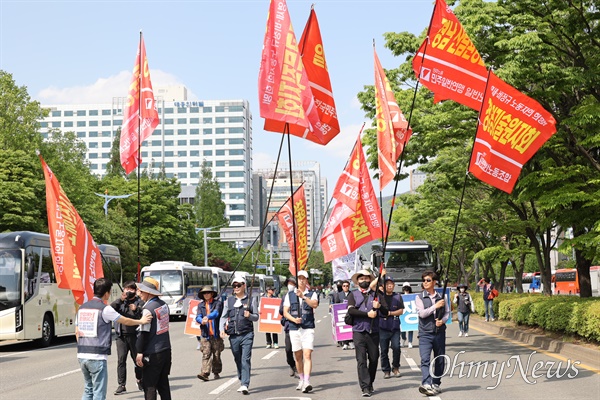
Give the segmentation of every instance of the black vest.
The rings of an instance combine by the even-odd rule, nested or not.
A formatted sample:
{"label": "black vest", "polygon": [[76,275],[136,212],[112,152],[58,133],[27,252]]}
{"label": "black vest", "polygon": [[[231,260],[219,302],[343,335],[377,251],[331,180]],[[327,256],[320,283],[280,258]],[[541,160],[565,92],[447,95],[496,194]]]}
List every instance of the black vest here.
{"label": "black vest", "polygon": [[253,323],[248,318],[244,317],[244,312],[247,308],[252,313],[250,298],[247,294],[241,299],[242,307],[234,307],[236,300],[236,296],[234,295],[230,296],[227,300],[228,311],[227,314],[228,321],[226,329],[226,334],[231,335],[239,335],[254,331],[253,330]]}
{"label": "black vest", "polygon": [[[288,321],[289,325],[289,330],[298,330],[299,328],[308,329],[314,329],[315,327],[314,312],[313,308],[308,305],[304,300],[300,309],[300,306],[298,297],[295,292],[288,292],[290,304],[289,314],[296,318],[301,317],[302,321],[299,325],[291,321]],[[311,290],[307,294],[308,299],[312,297],[313,293]]]}
{"label": "black vest", "polygon": [[[105,322],[102,316],[102,311],[107,305],[102,301],[96,297],[85,303],[79,308],[77,316],[78,329],[80,330],[80,334],[77,345],[77,353],[83,353],[100,354],[111,355],[111,332],[112,328],[110,323]],[[96,326],[96,337],[85,336],[85,324],[95,324]],[[95,322],[89,318],[95,313],[86,312],[86,310],[96,310]]]}
{"label": "black vest", "polygon": [[150,329],[147,345],[143,352],[144,355],[151,354],[155,354],[171,348],[169,332],[169,309],[167,304],[157,296],[144,304],[144,309],[151,311],[152,317]]}
{"label": "black vest", "polygon": [[[436,310],[432,314],[425,318],[419,318],[418,322],[418,326],[419,332],[425,332],[436,333],[436,325],[435,320]],[[430,308],[433,304],[429,296],[424,296],[425,291],[416,295],[422,300],[424,309]],[[446,329],[446,325],[444,324],[437,329],[437,332],[442,332]]]}

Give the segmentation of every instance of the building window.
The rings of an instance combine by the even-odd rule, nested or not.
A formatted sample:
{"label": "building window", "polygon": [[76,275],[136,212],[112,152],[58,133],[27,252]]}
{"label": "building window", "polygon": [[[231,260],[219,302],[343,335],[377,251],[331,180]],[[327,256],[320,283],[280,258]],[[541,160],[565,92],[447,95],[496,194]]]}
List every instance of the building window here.
{"label": "building window", "polygon": [[174,113],[174,109],[172,108],[165,108],[164,110],[165,114],[172,114]]}
{"label": "building window", "polygon": [[174,135],[174,130],[172,129],[165,129],[164,133],[166,137],[166,135]]}
{"label": "building window", "polygon": [[239,127],[234,127],[236,128],[229,128],[229,132],[230,134],[233,133],[237,134],[244,133],[244,129]]}
{"label": "building window", "polygon": [[194,128],[190,129],[190,134],[193,135],[198,135],[199,133],[199,129],[197,128]]}
{"label": "building window", "polygon": [[178,178],[181,179],[187,178],[187,173],[185,172],[181,172],[179,173],[178,174]]}
{"label": "building window", "polygon": [[102,137],[111,137],[112,135],[111,136],[111,131],[102,131]]}
{"label": "building window", "polygon": [[178,151],[178,156],[181,157],[187,157],[187,151],[183,150],[179,150],[181,151]]}
{"label": "building window", "polygon": [[102,158],[110,158],[110,153],[106,152],[104,153],[102,153]]}
{"label": "building window", "polygon": [[225,118],[223,117],[216,117],[215,119],[215,123],[225,123]]}
{"label": "building window", "polygon": [[181,161],[177,163],[177,166],[180,168],[187,168],[187,162],[183,161]]}
{"label": "building window", "polygon": [[233,215],[229,216],[230,221],[235,222],[243,222],[244,220],[244,216],[242,215]]}
{"label": "building window", "polygon": [[182,107],[178,107],[177,109],[177,113],[180,114],[187,113],[187,108]]}
{"label": "building window", "polygon": [[216,128],[215,131],[216,134],[224,134],[225,132],[225,128]]}
{"label": "building window", "polygon": [[231,211],[245,211],[245,205],[243,204],[230,204],[230,206],[229,206]]}
{"label": "building window", "polygon": [[212,156],[213,153],[212,150],[204,150],[203,152],[203,156]]}
{"label": "building window", "polygon": [[164,124],[173,124],[173,121],[175,121],[171,118],[167,118],[163,120]]}
{"label": "building window", "polygon": [[73,127],[73,121],[65,121],[64,124],[65,129],[67,127]]}
{"label": "building window", "polygon": [[203,134],[206,135],[211,135],[212,133],[212,128],[204,128],[203,130]]}
{"label": "building window", "polygon": [[243,112],[243,106],[229,106],[229,112]]}
{"label": "building window", "polygon": [[216,150],[215,153],[216,156],[224,156],[225,154],[225,150]]}
{"label": "building window", "polygon": [[229,117],[229,123],[243,123],[243,117]]}
{"label": "building window", "polygon": [[173,173],[167,173],[165,174],[166,178],[174,178],[175,176],[175,174]]}
{"label": "building window", "polygon": [[162,155],[161,151],[152,151],[151,156],[154,157],[161,157],[161,153]]}
{"label": "building window", "polygon": [[102,122],[102,126],[109,126],[111,125],[111,121],[109,120],[103,120]]}
{"label": "building window", "polygon": [[215,112],[225,112],[225,107],[223,106],[216,106],[215,108]]}
{"label": "building window", "polygon": [[165,168],[173,168],[174,164],[173,162],[165,162],[164,165]]}
{"label": "building window", "polygon": [[225,145],[225,139],[216,139],[216,143],[214,144],[219,145]]}
{"label": "building window", "polygon": [[232,160],[229,162],[229,166],[233,167],[238,166],[244,166],[244,160]]}
{"label": "building window", "polygon": [[218,167],[225,167],[225,161],[221,160],[217,160],[219,161],[216,161],[215,166]]}
{"label": "building window", "polygon": [[190,118],[190,124],[199,124],[199,118]]}
{"label": "building window", "polygon": [[230,171],[229,173],[229,177],[233,178],[244,177],[244,174],[246,174],[242,171]]}
{"label": "building window", "polygon": [[212,145],[213,142],[212,139],[204,139],[203,141],[203,145],[207,146],[208,145]]}
{"label": "building window", "polygon": [[187,118],[178,118],[177,120],[177,124],[183,125],[187,124]]}
{"label": "building window", "polygon": [[98,164],[91,164],[90,167],[90,169],[95,170],[99,169],[98,168]]}
{"label": "building window", "polygon": [[199,172],[193,172],[191,173],[190,174],[190,178],[199,178]]}
{"label": "building window", "polygon": [[232,145],[243,145],[244,140],[240,138],[235,138],[237,139],[229,139],[229,144]]}
{"label": "building window", "polygon": [[178,140],[177,143],[178,146],[187,146],[187,140]]}
{"label": "building window", "polygon": [[73,111],[69,110],[70,111],[64,111],[64,116],[67,117],[72,117],[73,115]]}
{"label": "building window", "polygon": [[196,161],[191,161],[190,163],[190,167],[192,168],[196,168],[200,167],[200,162]]}
{"label": "building window", "polygon": [[200,111],[199,112],[199,107],[191,107],[190,109],[190,113],[199,113]]}
{"label": "building window", "polygon": [[102,115],[111,115],[111,110],[107,109],[103,109],[102,111]]}
{"label": "building window", "polygon": [[200,144],[199,142],[201,141],[198,140],[190,140],[190,146],[199,146]]}
{"label": "building window", "polygon": [[213,165],[212,161],[210,161],[204,160],[203,163],[203,165],[207,167],[212,168]]}
{"label": "building window", "polygon": [[98,121],[90,121],[89,124],[89,126],[98,126]]}
{"label": "building window", "polygon": [[243,182],[230,182],[229,184],[229,188],[235,189],[238,188],[244,188],[245,183]]}
{"label": "building window", "polygon": [[174,152],[172,151],[165,151],[164,156],[167,157],[172,157],[174,156]]}
{"label": "building window", "polygon": [[[140,166],[142,168],[140,169],[144,169],[147,168],[148,164],[147,162],[142,162]],[[142,152],[142,156],[144,157],[144,155]]]}
{"label": "building window", "polygon": [[219,171],[215,172],[215,177],[218,178],[225,178],[225,171]]}
{"label": "building window", "polygon": [[94,137],[98,137],[98,131],[91,131],[89,132],[89,136],[90,138]]}
{"label": "building window", "polygon": [[90,144],[89,142],[89,147],[90,149],[94,148],[98,148],[98,143],[96,142],[91,142]]}
{"label": "building window", "polygon": [[61,117],[61,111],[52,111],[52,117]]}
{"label": "building window", "polygon": [[111,147],[111,143],[109,142],[102,142],[102,148],[109,148]]}
{"label": "building window", "polygon": [[151,143],[152,146],[161,146],[161,143],[163,143],[159,140],[152,140]]}
{"label": "building window", "polygon": [[232,149],[230,150],[229,151],[229,155],[232,156],[237,156],[245,154],[243,149]]}
{"label": "building window", "polygon": [[212,117],[206,117],[204,118],[203,119],[203,123],[206,124],[211,124],[213,121]]}
{"label": "building window", "polygon": [[199,157],[199,151],[197,150],[194,150],[190,151],[190,157]]}
{"label": "building window", "polygon": [[187,129],[178,129],[177,132],[178,135],[186,135],[187,133]]}
{"label": "building window", "polygon": [[61,122],[59,121],[53,121],[52,123],[52,127],[59,127],[61,126]]}
{"label": "building window", "polygon": [[164,143],[165,147],[170,147],[174,146],[174,141],[172,140],[166,140]]}
{"label": "building window", "polygon": [[89,159],[97,159],[98,157],[98,153],[89,153]]}
{"label": "building window", "polygon": [[47,122],[41,122],[40,125],[42,128],[47,128],[48,124]]}
{"label": "building window", "polygon": [[86,125],[86,121],[77,121],[77,127],[85,127]]}
{"label": "building window", "polygon": [[120,119],[115,119],[114,121],[114,125],[116,125],[117,126],[122,124],[122,120]]}
{"label": "building window", "polygon": [[245,194],[243,193],[231,193],[229,196],[231,200],[244,200],[245,198]]}
{"label": "building window", "polygon": [[212,112],[212,107],[203,107],[203,112],[206,113]]}
{"label": "building window", "polygon": [[89,110],[89,116],[98,116],[98,110]]}
{"label": "building window", "polygon": [[86,137],[86,133],[84,132],[77,132],[77,137],[80,138],[84,138]]}

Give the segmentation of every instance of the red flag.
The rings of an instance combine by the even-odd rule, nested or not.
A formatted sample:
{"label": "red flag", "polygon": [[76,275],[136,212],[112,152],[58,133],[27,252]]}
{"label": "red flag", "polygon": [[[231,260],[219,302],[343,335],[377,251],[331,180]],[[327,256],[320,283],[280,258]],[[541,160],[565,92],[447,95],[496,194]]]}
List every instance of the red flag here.
{"label": "red flag", "polygon": [[507,193],[511,193],[523,166],[556,131],[556,122],[552,115],[547,111],[536,101],[517,90],[500,79],[492,71],[489,78],[488,88],[485,94],[484,103],[479,120],[478,128],[469,168],[470,172],[479,179]]}
{"label": "red flag", "polygon": [[420,82],[434,93],[434,102],[450,99],[478,111],[480,110],[487,74],[485,66],[477,50],[453,12],[447,5],[444,0],[437,0],[427,37],[413,59],[413,69]]}
{"label": "red flag", "polygon": [[72,290],[76,302],[80,305],[93,298],[93,284],[95,280],[104,276],[100,252],[84,223],[62,189],[58,181],[51,170],[39,154],[44,173],[46,185],[46,197],[49,232],[51,244],[51,251],[55,274],[57,278],[58,287]]}
{"label": "red flag", "polygon": [[407,121],[396,102],[394,94],[376,53],[374,48],[375,72],[375,91],[377,128],[378,160],[380,172],[379,176],[380,190],[393,180],[397,171],[396,163],[402,152],[412,133]]}
{"label": "red flag", "polygon": [[129,89],[128,98],[123,114],[123,121],[120,139],[120,155],[121,163],[127,174],[131,173],[138,165],[141,160],[141,156],[138,152],[138,149],[144,141],[151,136],[159,121],[158,112],[153,93],[145,47],[143,37],[140,37],[140,43],[133,71],[133,75]]}
{"label": "red flag", "polygon": [[323,145],[329,140],[325,138],[327,131],[320,121],[317,106],[310,87],[310,82],[299,51],[285,0],[271,1],[264,40],[261,63],[259,74],[259,92],[260,116],[265,118],[265,130],[282,133],[284,125],[288,123],[289,133]]}
{"label": "red flag", "polygon": [[381,213],[365,160],[363,148],[359,138],[354,146],[361,155],[360,178],[358,189],[360,194],[356,206],[356,211],[351,210],[344,202],[340,201],[335,205],[320,240],[325,262],[347,255],[366,243],[382,237],[382,224],[385,231],[385,224],[381,219]]}
{"label": "red flag", "polygon": [[[360,196],[360,181],[363,170],[362,165],[364,164],[362,147],[359,148],[355,143],[355,145],[349,160],[344,170],[338,179],[332,195],[337,201],[345,204],[352,212],[356,211]],[[358,144],[360,141],[360,134],[357,141]]]}
{"label": "red flag", "polygon": [[[301,186],[286,202],[282,208],[278,211],[277,215],[279,223],[285,235],[286,240],[290,249],[290,261],[289,268],[290,272],[294,277],[296,274],[296,259],[298,263],[298,270],[305,269],[308,258],[307,225],[306,202],[304,186]],[[292,201],[294,209],[292,213]]]}

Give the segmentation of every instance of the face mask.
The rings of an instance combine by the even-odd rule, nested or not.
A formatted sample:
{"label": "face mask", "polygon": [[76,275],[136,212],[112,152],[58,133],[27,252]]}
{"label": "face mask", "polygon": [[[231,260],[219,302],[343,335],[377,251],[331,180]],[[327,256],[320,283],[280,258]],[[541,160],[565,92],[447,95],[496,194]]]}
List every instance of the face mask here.
{"label": "face mask", "polygon": [[134,292],[128,291],[127,294],[127,298],[130,300],[134,299],[136,295],[136,293]]}
{"label": "face mask", "polygon": [[295,291],[296,287],[293,285],[289,284],[287,287],[289,292],[291,292]]}
{"label": "face mask", "polygon": [[366,289],[369,288],[370,284],[370,282],[368,281],[363,281],[359,283],[359,285],[362,289]]}

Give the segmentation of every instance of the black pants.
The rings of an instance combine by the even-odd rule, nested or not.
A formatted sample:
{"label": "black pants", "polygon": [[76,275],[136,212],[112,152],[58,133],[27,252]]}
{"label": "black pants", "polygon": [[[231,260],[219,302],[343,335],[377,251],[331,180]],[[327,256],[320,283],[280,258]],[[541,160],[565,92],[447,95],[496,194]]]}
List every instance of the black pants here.
{"label": "black pants", "polygon": [[148,361],[144,362],[143,373],[143,383],[145,398],[147,400],[157,400],[157,391],[160,396],[161,400],[171,400],[171,395],[168,377],[171,367],[172,360],[171,349],[169,349],[158,353],[145,355],[148,357]]}
{"label": "black pants", "polygon": [[287,364],[291,367],[289,368],[296,369],[296,363],[292,349],[291,342],[289,337],[289,333],[287,330],[285,333],[285,344],[286,360]]}
{"label": "black pants", "polygon": [[380,354],[379,349],[379,333],[359,332],[353,332],[353,339],[357,363],[357,368],[359,383],[361,390],[372,388],[375,378]]}
{"label": "black pants", "polygon": [[278,344],[278,334],[276,333],[266,333],[266,341],[267,345]]}
{"label": "black pants", "polygon": [[136,378],[138,381],[142,379],[142,369],[135,364],[136,354],[136,342],[137,338],[135,334],[126,334],[122,336],[117,336],[116,343],[118,362],[117,368],[118,380],[118,384],[124,386],[126,385],[127,377],[127,355],[130,354],[134,364],[134,370]]}

